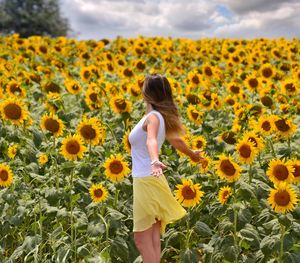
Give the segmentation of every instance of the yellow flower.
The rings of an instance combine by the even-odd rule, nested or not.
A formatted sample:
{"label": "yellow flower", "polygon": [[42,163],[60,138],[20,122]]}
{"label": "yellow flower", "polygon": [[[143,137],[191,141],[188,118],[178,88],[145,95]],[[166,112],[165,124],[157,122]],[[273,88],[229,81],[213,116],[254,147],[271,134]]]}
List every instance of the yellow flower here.
{"label": "yellow flower", "polygon": [[107,199],[108,193],[107,189],[101,184],[93,184],[89,189],[89,191],[91,198],[94,203],[98,203],[103,202]]}
{"label": "yellow flower", "polygon": [[266,173],[269,178],[274,184],[278,184],[280,182],[292,183],[294,179],[293,172],[294,170],[291,164],[292,163],[285,162],[279,159],[274,159],[269,162],[269,166],[266,172]]}
{"label": "yellow flower", "polygon": [[91,67],[82,67],[80,71],[80,76],[83,81],[89,81],[91,79],[92,75],[92,71]]}
{"label": "yellow flower", "polygon": [[119,113],[127,112],[131,112],[132,110],[132,103],[124,98],[122,95],[119,95],[112,97],[110,101],[110,104],[114,112]]}
{"label": "yellow flower", "polygon": [[126,131],[123,136],[122,143],[123,141],[123,147],[128,154],[129,156],[131,153],[131,145],[128,138],[129,136],[130,131]]}
{"label": "yellow flower", "polygon": [[4,164],[0,164],[0,186],[3,187],[8,187],[12,184],[13,180],[13,174],[10,167],[8,165]]}
{"label": "yellow flower", "polygon": [[105,170],[105,176],[113,182],[119,182],[129,175],[129,171],[128,164],[120,154],[116,154],[115,156],[113,155],[110,156],[105,162],[103,166],[104,166]]}
{"label": "yellow flower", "polygon": [[239,159],[241,163],[252,164],[256,156],[257,152],[256,148],[254,147],[254,143],[250,141],[244,139],[242,140],[241,140],[237,143],[236,148],[235,148],[238,154]]}
{"label": "yellow flower", "polygon": [[73,135],[69,135],[65,138],[63,139],[62,144],[60,149],[60,153],[64,156],[65,159],[71,160],[75,160],[83,158],[84,152],[86,151],[86,147],[83,145],[83,141],[79,135],[75,134]]}
{"label": "yellow flower", "polygon": [[219,191],[218,196],[218,198],[219,202],[224,205],[228,200],[231,195],[232,195],[232,191],[231,187],[227,186],[222,187]]}
{"label": "yellow flower", "polygon": [[204,113],[199,111],[194,105],[189,104],[188,108],[187,109],[187,115],[190,121],[197,125],[199,125],[203,123],[203,119],[202,118],[204,114]]}
{"label": "yellow flower", "polygon": [[297,197],[296,191],[291,186],[284,182],[280,182],[278,185],[275,185],[275,189],[271,189],[270,194],[269,192],[268,202],[272,207],[273,210],[278,213],[284,213],[293,211],[295,208],[295,206],[299,200]]}
{"label": "yellow flower", "polygon": [[43,115],[40,123],[40,127],[44,130],[51,133],[54,137],[58,137],[62,135],[64,130],[64,125],[62,121],[62,120],[59,119],[58,116],[52,113],[47,114]]}
{"label": "yellow flower", "polygon": [[85,101],[87,105],[91,110],[100,109],[102,106],[101,94],[95,90],[93,88],[89,87],[86,92],[85,95]]}
{"label": "yellow flower", "polygon": [[200,203],[201,199],[204,194],[204,192],[200,190],[202,185],[198,184],[193,184],[193,183],[190,179],[182,179],[182,184],[176,184],[177,190],[175,190],[176,198],[184,207],[192,207]]}
{"label": "yellow flower", "polygon": [[200,163],[200,172],[203,173],[207,173],[209,171],[212,161],[210,157],[205,154],[201,156],[203,156],[203,160],[202,158],[199,163]]}
{"label": "yellow flower", "polygon": [[17,125],[21,125],[27,119],[28,113],[23,102],[20,100],[16,98],[8,98],[2,102],[0,106],[1,114],[1,115],[3,119],[11,121],[13,124]]}
{"label": "yellow flower", "polygon": [[289,96],[293,96],[299,94],[299,90],[297,90],[297,83],[296,79],[291,78],[289,79],[285,79],[285,80],[281,82],[281,89],[282,93],[287,95]]}
{"label": "yellow flower", "polygon": [[261,85],[260,81],[256,76],[255,74],[250,74],[252,75],[247,76],[245,80],[246,88],[247,86],[250,91],[255,91],[259,90],[259,89]]}
{"label": "yellow flower", "polygon": [[228,182],[232,182],[237,181],[240,177],[241,169],[239,165],[234,162],[230,156],[227,157],[225,154],[221,154],[218,161],[215,161],[216,168],[216,172],[218,176],[222,179],[226,179]]}
{"label": "yellow flower", "polygon": [[276,131],[282,138],[287,139],[292,136],[295,132],[297,128],[297,127],[292,121],[292,120],[284,118],[278,116],[274,116],[275,120],[274,121],[274,126]]}
{"label": "yellow flower", "polygon": [[249,142],[252,142],[253,144],[253,145],[258,152],[261,152],[265,147],[264,140],[253,131],[250,131],[243,134],[243,139]]}
{"label": "yellow flower", "polygon": [[48,161],[48,155],[44,153],[42,154],[40,154],[39,157],[38,161],[40,165],[43,165],[47,163]]}
{"label": "yellow flower", "polygon": [[292,173],[294,177],[294,182],[298,182],[299,184],[300,180],[300,160],[292,159],[290,160],[288,160],[287,163],[289,165],[291,165],[294,171]]}
{"label": "yellow flower", "polygon": [[233,145],[236,143],[236,139],[235,137],[236,135],[237,134],[232,131],[223,131],[225,132],[221,133],[218,139],[219,142],[223,141],[228,144]]}
{"label": "yellow flower", "polygon": [[66,87],[68,91],[68,92],[75,95],[80,93],[82,91],[82,87],[78,82],[71,79],[68,79],[64,82]]}
{"label": "yellow flower", "polygon": [[10,146],[8,149],[8,150],[7,154],[10,159],[14,159],[17,152],[17,148],[18,146],[14,144],[15,145]]}
{"label": "yellow flower", "polygon": [[97,118],[93,117],[94,118],[88,118],[84,116],[79,124],[77,128],[77,132],[80,136],[85,142],[93,145],[97,145],[104,142],[105,133],[105,129],[101,125]]}
{"label": "yellow flower", "polygon": [[199,135],[197,136],[193,136],[192,139],[192,143],[191,141],[193,149],[201,150],[205,149],[207,142],[205,138],[203,136]]}
{"label": "yellow flower", "polygon": [[260,116],[258,120],[257,129],[260,133],[264,135],[268,135],[272,134],[272,133],[274,129],[274,125],[273,127],[274,122],[273,122],[272,118],[271,118],[267,116]]}
{"label": "yellow flower", "polygon": [[21,87],[19,83],[18,84],[15,80],[11,80],[11,81],[7,83],[6,88],[6,92],[11,96],[15,97],[24,98],[26,96],[26,92],[24,88]]}
{"label": "yellow flower", "polygon": [[275,73],[275,69],[273,67],[270,63],[265,63],[267,64],[263,64],[260,69],[260,72],[262,76],[263,77],[267,79],[272,77]]}

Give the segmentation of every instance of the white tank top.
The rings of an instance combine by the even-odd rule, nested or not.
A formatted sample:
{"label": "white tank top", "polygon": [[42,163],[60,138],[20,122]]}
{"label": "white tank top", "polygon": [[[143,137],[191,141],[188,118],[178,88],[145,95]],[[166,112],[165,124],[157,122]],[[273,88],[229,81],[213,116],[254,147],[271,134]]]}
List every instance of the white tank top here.
{"label": "white tank top", "polygon": [[159,119],[159,127],[157,136],[158,148],[159,152],[165,139],[165,124],[163,116],[157,110],[152,110],[141,119],[131,131],[128,138],[131,145],[132,169],[132,177],[140,177],[147,176],[151,175],[151,161],[146,143],[147,137],[147,132],[142,127],[147,117],[151,114],[155,114]]}

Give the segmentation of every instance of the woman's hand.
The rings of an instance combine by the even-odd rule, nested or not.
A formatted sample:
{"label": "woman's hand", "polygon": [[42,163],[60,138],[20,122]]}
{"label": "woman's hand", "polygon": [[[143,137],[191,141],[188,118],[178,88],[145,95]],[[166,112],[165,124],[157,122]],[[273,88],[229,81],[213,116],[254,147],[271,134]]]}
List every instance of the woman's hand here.
{"label": "woman's hand", "polygon": [[157,160],[157,161],[154,162],[151,166],[151,175],[156,176],[154,177],[158,177],[162,175],[163,173],[163,168],[164,170],[167,166],[161,162]]}
{"label": "woman's hand", "polygon": [[203,155],[202,157],[200,153],[204,151],[202,150],[192,150],[192,154],[190,156],[191,160],[195,162],[200,162],[202,158],[203,159],[204,159]]}

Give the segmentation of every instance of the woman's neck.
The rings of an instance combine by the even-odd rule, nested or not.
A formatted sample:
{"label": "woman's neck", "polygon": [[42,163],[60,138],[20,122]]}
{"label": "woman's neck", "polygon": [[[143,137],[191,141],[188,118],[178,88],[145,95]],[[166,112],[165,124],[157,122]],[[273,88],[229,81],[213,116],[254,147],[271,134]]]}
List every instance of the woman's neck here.
{"label": "woman's neck", "polygon": [[147,104],[146,107],[146,113],[148,113],[153,110],[153,109],[151,105],[152,104]]}

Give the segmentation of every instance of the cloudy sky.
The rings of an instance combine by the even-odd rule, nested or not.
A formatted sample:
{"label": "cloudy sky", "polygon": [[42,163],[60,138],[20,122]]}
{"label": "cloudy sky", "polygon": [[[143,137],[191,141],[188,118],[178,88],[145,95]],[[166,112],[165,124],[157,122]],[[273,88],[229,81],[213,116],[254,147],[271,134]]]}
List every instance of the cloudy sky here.
{"label": "cloudy sky", "polygon": [[108,38],[112,39],[117,36],[130,37],[137,37],[138,35],[151,36],[158,36],[185,37],[195,39],[205,37],[240,38],[246,38],[267,37],[271,38],[280,37],[285,37],[290,39],[294,37],[300,37],[300,0],[294,0],[177,0],[60,0],[63,15],[68,18],[73,31],[70,36],[80,39],[95,39]]}

